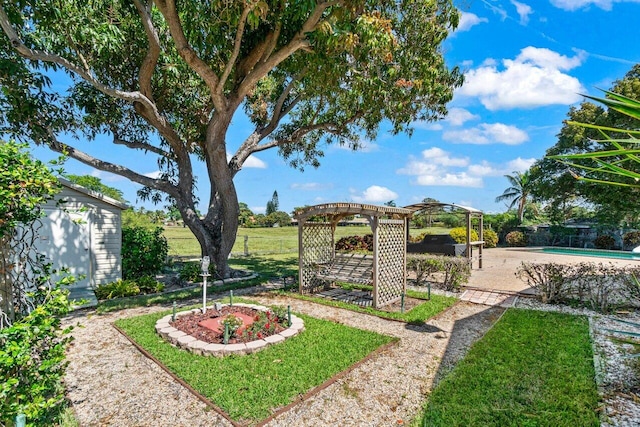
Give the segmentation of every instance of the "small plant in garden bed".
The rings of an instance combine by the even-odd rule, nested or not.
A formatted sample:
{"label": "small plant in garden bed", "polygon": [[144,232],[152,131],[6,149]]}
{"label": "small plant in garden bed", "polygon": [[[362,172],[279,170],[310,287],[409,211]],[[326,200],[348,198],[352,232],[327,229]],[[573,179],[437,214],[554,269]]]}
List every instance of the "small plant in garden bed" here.
{"label": "small plant in garden bed", "polygon": [[[243,306],[223,306],[220,310],[210,309],[205,313],[192,313],[178,316],[171,326],[199,340],[211,343],[223,343],[225,324],[229,328],[229,344],[244,343],[268,337],[281,332],[289,326],[285,308],[280,308],[273,310],[265,311]],[[215,319],[219,320],[219,330],[212,326],[217,324]]]}
{"label": "small plant in garden bed", "polygon": [[95,290],[96,297],[100,300],[105,300],[117,298],[156,293],[164,291],[164,284],[149,276],[144,276],[135,279],[119,280],[106,284],[98,286]]}

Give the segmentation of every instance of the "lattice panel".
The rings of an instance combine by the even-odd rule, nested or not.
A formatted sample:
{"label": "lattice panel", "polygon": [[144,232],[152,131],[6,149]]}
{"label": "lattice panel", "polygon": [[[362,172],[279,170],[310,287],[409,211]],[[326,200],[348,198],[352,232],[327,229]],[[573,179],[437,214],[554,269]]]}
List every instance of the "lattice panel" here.
{"label": "lattice panel", "polygon": [[331,262],[334,254],[333,245],[333,238],[332,227],[330,223],[304,223],[302,230],[302,257],[300,267],[299,279],[300,283],[300,293],[305,293],[314,292],[319,286],[323,286],[322,282],[315,278],[314,272],[319,264],[325,264]]}
{"label": "lattice panel", "polygon": [[374,298],[377,308],[390,304],[400,299],[405,290],[406,284],[406,233],[404,220],[380,220],[378,228],[378,269],[377,298]]}

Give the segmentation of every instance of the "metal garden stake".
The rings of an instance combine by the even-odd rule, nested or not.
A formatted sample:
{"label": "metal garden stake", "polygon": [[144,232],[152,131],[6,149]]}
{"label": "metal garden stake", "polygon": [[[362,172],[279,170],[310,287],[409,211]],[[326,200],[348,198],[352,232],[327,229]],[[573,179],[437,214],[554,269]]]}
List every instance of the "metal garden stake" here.
{"label": "metal garden stake", "polygon": [[203,307],[202,312],[206,314],[206,296],[207,282],[207,278],[209,275],[208,268],[209,270],[210,261],[210,257],[208,256],[204,256],[201,261],[201,275],[203,278]]}

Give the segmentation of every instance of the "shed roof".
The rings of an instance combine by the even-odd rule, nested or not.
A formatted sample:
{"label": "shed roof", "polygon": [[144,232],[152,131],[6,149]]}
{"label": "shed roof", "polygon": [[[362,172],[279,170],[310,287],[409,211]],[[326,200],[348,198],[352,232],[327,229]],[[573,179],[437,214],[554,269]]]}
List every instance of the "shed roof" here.
{"label": "shed roof", "polygon": [[58,179],[61,185],[68,188],[76,191],[115,207],[122,210],[128,209],[129,207],[127,204],[119,201],[95,191],[86,188],[72,182],[64,178],[59,177]]}

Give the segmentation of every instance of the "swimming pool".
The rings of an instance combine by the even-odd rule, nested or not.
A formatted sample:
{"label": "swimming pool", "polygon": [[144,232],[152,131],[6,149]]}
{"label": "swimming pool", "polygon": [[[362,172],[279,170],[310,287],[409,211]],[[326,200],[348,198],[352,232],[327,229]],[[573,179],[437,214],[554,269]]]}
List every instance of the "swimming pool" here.
{"label": "swimming pool", "polygon": [[557,247],[547,247],[538,249],[534,251],[555,254],[585,256],[604,258],[610,258],[632,260],[640,260],[640,253],[636,253],[624,251],[590,249],[588,249]]}

